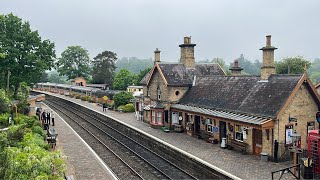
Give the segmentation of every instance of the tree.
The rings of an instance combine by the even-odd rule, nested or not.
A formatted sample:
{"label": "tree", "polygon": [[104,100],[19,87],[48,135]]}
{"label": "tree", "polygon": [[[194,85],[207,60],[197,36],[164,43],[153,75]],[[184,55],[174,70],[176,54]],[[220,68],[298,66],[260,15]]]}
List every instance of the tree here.
{"label": "tree", "polygon": [[152,68],[147,68],[141,71],[140,72],[140,73],[136,75],[136,80],[135,81],[136,83],[134,84],[139,84],[140,86],[140,82],[146,75],[151,69]]}
{"label": "tree", "polygon": [[33,31],[31,30],[29,22],[24,22],[18,17],[11,14],[5,15],[0,15],[0,72],[4,72],[5,76],[7,76],[9,70],[11,75],[10,78],[10,84],[13,84],[15,88],[15,98],[17,94],[20,82],[25,82],[28,84],[32,83],[36,83],[41,77],[43,72],[50,69],[53,65],[54,60],[55,56],[54,44],[48,40],[42,40],[37,31]]}
{"label": "tree", "polygon": [[61,57],[57,62],[56,64],[58,72],[59,72],[61,76],[66,75],[68,79],[73,79],[77,77],[81,77],[88,78],[90,73],[90,65],[91,61],[89,57],[88,51],[80,46],[68,46],[66,50],[62,52]]}
{"label": "tree", "polygon": [[48,82],[48,74],[45,72],[43,72],[41,78],[40,76],[39,82]]}
{"label": "tree", "polygon": [[129,103],[132,98],[133,100],[133,96],[132,93],[124,91],[122,92],[121,92],[117,94],[114,95],[113,98],[115,105],[115,107],[122,106],[120,105],[125,105]]}
{"label": "tree", "polygon": [[145,68],[150,68],[152,67],[154,63],[151,58],[147,59],[140,59],[135,57],[131,57],[127,58],[128,57],[124,57],[122,58],[116,62],[116,68],[117,66],[116,72],[118,72],[122,69],[127,69],[129,72],[137,74],[138,73],[142,70],[147,69]]}
{"label": "tree", "polygon": [[310,76],[311,81],[315,84],[319,83],[320,81],[320,70],[319,72],[320,66],[320,58],[316,58],[312,63],[308,71],[308,72]]}
{"label": "tree", "polygon": [[[261,63],[258,59],[253,62],[245,58],[243,54],[240,54],[240,58],[239,56],[236,60],[238,60],[239,64],[240,67],[243,68],[242,74],[257,75],[261,74],[260,73],[261,67]],[[232,63],[234,62],[230,63],[230,67],[228,68],[233,67],[234,63]]]}
{"label": "tree", "polygon": [[115,66],[115,61],[117,60],[117,56],[116,53],[109,51],[103,51],[103,52],[99,54],[95,57],[93,63],[92,61],[93,67],[92,77],[93,79],[93,83],[104,84],[111,84],[114,76],[116,67]]}
{"label": "tree", "polygon": [[305,59],[301,56],[298,56],[294,57],[288,57],[283,59],[279,62],[277,62],[275,63],[276,67],[276,72],[279,74],[300,74],[304,73],[304,70],[305,66],[310,67],[311,63],[311,62]]}
{"label": "tree", "polygon": [[2,89],[0,89],[0,114],[10,111],[9,110],[10,101],[8,96],[6,92]]}
{"label": "tree", "polygon": [[116,75],[115,77],[112,85],[113,89],[122,90],[126,90],[126,89],[128,86],[133,84],[134,82],[135,76],[132,74],[126,69],[121,69]]}
{"label": "tree", "polygon": [[52,83],[54,83],[65,84],[66,82],[67,77],[64,76],[60,76],[58,72],[56,71],[51,71],[48,76],[48,81]]}

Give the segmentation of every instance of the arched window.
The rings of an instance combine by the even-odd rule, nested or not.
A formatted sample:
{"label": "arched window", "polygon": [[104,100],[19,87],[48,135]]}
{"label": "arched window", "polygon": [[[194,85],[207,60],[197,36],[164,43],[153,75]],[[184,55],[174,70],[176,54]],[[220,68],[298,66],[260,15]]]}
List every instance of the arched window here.
{"label": "arched window", "polygon": [[157,91],[158,100],[161,100],[161,92],[159,87],[158,86]]}

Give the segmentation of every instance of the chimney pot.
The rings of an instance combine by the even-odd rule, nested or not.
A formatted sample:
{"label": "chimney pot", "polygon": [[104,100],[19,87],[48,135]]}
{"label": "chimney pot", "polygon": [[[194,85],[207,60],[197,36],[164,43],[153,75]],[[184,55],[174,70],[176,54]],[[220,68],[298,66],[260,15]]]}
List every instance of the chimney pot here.
{"label": "chimney pot", "polygon": [[156,50],[154,52],[154,61],[156,62],[160,62],[160,52],[161,52],[157,47]]}
{"label": "chimney pot", "polygon": [[271,35],[267,35],[266,38],[266,46],[269,47],[271,46]]}

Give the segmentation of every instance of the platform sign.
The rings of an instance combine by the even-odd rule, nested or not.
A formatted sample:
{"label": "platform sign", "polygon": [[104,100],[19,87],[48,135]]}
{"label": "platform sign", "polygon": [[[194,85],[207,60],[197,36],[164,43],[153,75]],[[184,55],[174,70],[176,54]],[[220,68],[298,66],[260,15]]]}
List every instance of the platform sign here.
{"label": "platform sign", "polygon": [[285,134],[285,144],[287,145],[292,144],[293,140],[292,142],[292,137],[291,136],[293,132],[293,126],[291,125],[287,126],[286,125]]}

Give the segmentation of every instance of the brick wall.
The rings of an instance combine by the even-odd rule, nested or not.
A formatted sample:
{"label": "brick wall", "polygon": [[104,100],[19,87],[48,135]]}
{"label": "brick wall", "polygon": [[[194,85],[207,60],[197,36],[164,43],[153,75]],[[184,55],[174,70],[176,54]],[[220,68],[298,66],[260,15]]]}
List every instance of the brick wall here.
{"label": "brick wall", "polygon": [[[281,143],[285,143],[285,126],[291,124],[295,126],[294,129],[298,130],[297,131],[301,136],[301,147],[305,149],[307,148],[307,122],[311,121],[315,122],[315,115],[318,110],[318,106],[309,92],[306,86],[306,85],[303,84],[299,89],[297,93],[290,103],[286,110],[285,109],[284,113],[279,116],[279,125],[277,121],[275,125],[274,134],[275,140],[277,140]],[[289,117],[289,113],[291,118],[292,117],[297,118],[297,122],[295,123],[293,122],[289,123],[288,119]],[[318,123],[315,123],[315,129],[319,128],[318,127]],[[278,124],[279,126],[279,132],[278,129]]]}

